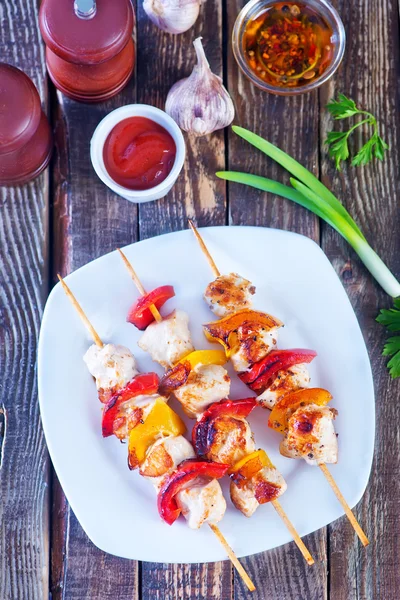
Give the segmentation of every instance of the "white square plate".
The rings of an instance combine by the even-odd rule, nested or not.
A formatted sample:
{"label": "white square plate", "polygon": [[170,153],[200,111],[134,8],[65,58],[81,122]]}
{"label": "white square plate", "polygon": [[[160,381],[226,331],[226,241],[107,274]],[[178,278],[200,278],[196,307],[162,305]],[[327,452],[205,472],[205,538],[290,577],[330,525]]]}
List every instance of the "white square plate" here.
{"label": "white square plate", "polygon": [[[93,381],[82,359],[91,340],[59,284],[50,295],[45,309],[40,336],[38,373],[41,414],[49,451],[60,482],[73,510],[90,539],[102,550],[125,558],[159,562],[199,562],[223,560],[226,554],[208,528],[192,532],[181,517],[171,528],[159,519],[153,487],[136,472],[127,469],[127,448],[115,438],[103,439],[101,433],[101,411]],[[329,389],[334,397],[332,405],[340,411],[335,425],[339,436],[339,464],[329,467],[349,504],[353,507],[361,498],[369,478],[374,446],[374,395],[369,359],[358,323],[347,296],[329,261],[318,245],[306,237],[278,230],[248,227],[216,227],[201,230],[206,242],[221,272],[235,271],[250,279],[257,287],[254,306],[279,317],[285,324],[278,341],[281,348],[300,347],[315,349],[319,355],[310,366],[312,385]],[[169,283],[175,287],[176,295],[164,308],[181,308],[189,313],[194,344],[198,349],[209,347],[202,333],[201,324],[214,319],[202,299],[203,289],[213,277],[191,231],[181,231],[129,245],[125,251],[147,290]],[[138,294],[118,254],[114,252],[89,263],[65,279],[102,339],[130,347],[135,354],[141,371],[162,371],[136,346],[141,333],[125,321],[127,313]],[[302,536],[330,523],[342,515],[342,509],[320,470],[301,461],[284,458],[277,452],[281,435],[266,428],[269,412],[256,408],[250,419],[258,447],[264,447],[287,481],[288,489],[281,499],[282,506]],[[250,520],[245,517],[231,505],[226,481],[224,487],[228,508],[220,528],[239,557],[267,550],[291,541],[289,533],[270,504],[261,506]],[[232,398],[246,397],[250,392],[232,372]],[[180,407],[173,403],[174,408],[181,414]],[[193,422],[187,421],[190,433]]]}

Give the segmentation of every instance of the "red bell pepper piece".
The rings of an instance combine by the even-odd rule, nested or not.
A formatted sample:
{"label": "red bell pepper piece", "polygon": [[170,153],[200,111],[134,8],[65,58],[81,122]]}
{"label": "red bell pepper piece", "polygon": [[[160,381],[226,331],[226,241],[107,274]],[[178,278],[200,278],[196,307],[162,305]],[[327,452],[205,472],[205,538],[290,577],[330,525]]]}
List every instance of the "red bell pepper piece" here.
{"label": "red bell pepper piece", "polygon": [[159,376],[155,373],[137,374],[126,386],[112,397],[104,408],[102,419],[102,434],[104,438],[114,434],[114,424],[117,417],[121,404],[139,395],[151,395],[157,393],[159,384]]}
{"label": "red bell pepper piece", "polygon": [[176,495],[190,482],[200,476],[207,477],[214,479],[220,479],[228,472],[229,465],[194,459],[189,459],[182,462],[178,467],[164,482],[159,492],[157,500],[159,514],[164,521],[171,526],[179,516],[181,511],[176,501]]}
{"label": "red bell pepper piece", "polygon": [[175,292],[173,286],[167,285],[156,288],[137,300],[131,308],[127,317],[127,321],[136,326],[140,330],[145,330],[149,324],[154,321],[154,317],[149,307],[154,304],[158,310],[164,305],[166,301],[175,296]]}
{"label": "red bell pepper piece", "polygon": [[233,417],[246,418],[257,405],[256,398],[248,398],[237,400],[225,400],[212,404],[204,413],[193,429],[192,436],[192,442],[197,455],[202,456],[207,454],[214,437],[213,428],[214,420],[219,417]]}
{"label": "red bell pepper piece", "polygon": [[274,376],[279,370],[286,369],[297,364],[306,363],[310,363],[317,355],[316,351],[304,349],[291,349],[289,350],[272,350],[265,358],[253,365],[249,371],[239,374],[239,378],[245,383],[254,391],[259,394],[269,387],[272,382]]}

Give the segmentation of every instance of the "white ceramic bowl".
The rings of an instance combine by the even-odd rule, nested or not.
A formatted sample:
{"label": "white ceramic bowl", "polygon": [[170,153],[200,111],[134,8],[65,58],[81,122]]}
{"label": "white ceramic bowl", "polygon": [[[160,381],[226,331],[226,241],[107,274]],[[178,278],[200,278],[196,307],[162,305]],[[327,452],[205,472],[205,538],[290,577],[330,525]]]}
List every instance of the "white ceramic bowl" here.
{"label": "white ceramic bowl", "polygon": [[[114,192],[131,202],[140,203],[156,200],[164,197],[172,188],[183,166],[186,151],[184,139],[181,131],[177,124],[167,113],[153,106],[142,104],[132,104],[117,109],[108,114],[98,125],[92,137],[90,151],[92,164],[99,178]],[[118,184],[111,178],[106,169],[103,158],[103,150],[105,142],[110,132],[119,122],[133,116],[144,117],[152,120],[165,128],[172,137],[176,146],[176,156],[172,170],[163,182],[147,190],[132,190]]]}

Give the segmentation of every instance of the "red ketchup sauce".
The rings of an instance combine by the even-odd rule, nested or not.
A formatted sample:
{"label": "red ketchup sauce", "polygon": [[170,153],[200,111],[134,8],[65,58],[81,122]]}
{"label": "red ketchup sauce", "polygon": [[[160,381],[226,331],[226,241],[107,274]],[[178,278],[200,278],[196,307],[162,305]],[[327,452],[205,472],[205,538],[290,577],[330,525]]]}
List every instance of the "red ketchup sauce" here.
{"label": "red ketchup sauce", "polygon": [[149,119],[142,117],[131,117],[122,121],[115,126],[107,137],[103,151],[103,157],[106,170],[114,181],[123,187],[134,190],[146,190],[154,187],[163,182],[171,171],[175,161],[176,151],[176,145],[171,135],[160,125]]}

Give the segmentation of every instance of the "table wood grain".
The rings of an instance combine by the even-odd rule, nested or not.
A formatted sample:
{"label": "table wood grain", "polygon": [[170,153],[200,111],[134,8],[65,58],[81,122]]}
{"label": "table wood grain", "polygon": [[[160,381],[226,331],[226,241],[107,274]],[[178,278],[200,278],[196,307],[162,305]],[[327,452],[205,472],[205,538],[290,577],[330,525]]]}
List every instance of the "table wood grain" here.
{"label": "table wood grain", "polygon": [[[305,538],[317,562],[312,568],[306,566],[293,543],[243,560],[257,587],[254,600],[398,600],[400,585],[400,445],[398,427],[400,420],[400,381],[390,381],[381,352],[386,332],[374,321],[379,308],[390,305],[388,299],[341,236],[304,209],[280,198],[216,179],[214,171],[228,167],[288,180],[281,168],[226,129],[202,140],[187,137],[188,159],[174,190],[164,200],[137,206],[114,195],[97,178],[90,164],[89,141],[97,123],[112,109],[131,102],[149,103],[163,108],[169,87],[178,79],[189,74],[194,63],[193,40],[201,34],[212,69],[223,77],[233,97],[236,110],[235,122],[258,132],[296,157],[336,193],[361,226],[366,236],[395,274],[400,275],[399,122],[399,4],[394,0],[335,0],[347,33],[346,55],[337,75],[317,92],[287,99],[261,93],[239,73],[230,48],[231,29],[244,0],[206,0],[194,29],[180,36],[168,36],[149,23],[140,3],[136,6],[138,51],[135,75],[125,90],[113,100],[93,106],[76,103],[56,92],[46,77],[43,47],[38,29],[36,0],[2,0],[0,7],[0,59],[24,69],[37,85],[55,135],[55,153],[49,169],[32,184],[17,188],[0,188],[0,521],[0,600],[242,600],[251,597],[228,562],[200,565],[164,565],[123,560],[101,552],[89,541],[68,505],[49,460],[40,423],[36,379],[36,348],[42,310],[57,273],[67,274],[95,258],[128,243],[187,227],[187,217],[193,217],[199,225],[255,225],[283,228],[302,233],[320,243],[341,278],[360,322],[372,363],[376,393],[377,423],[375,458],[368,488],[356,511],[371,540],[370,548],[363,549],[345,518]],[[390,151],[385,161],[357,169],[345,166],[341,174],[335,171],[322,143],[331,124],[323,106],[339,90],[378,115]]]}
{"label": "table wood grain", "polygon": [[[49,485],[51,477],[49,460],[40,420],[37,395],[36,368],[37,341],[42,311],[49,289],[49,170],[31,184],[17,188],[0,188],[0,457],[0,598],[5,600],[23,598],[38,600],[48,597],[49,590],[50,530]],[[17,8],[11,0],[3,0],[0,6],[0,60],[24,69],[37,86],[45,108],[48,104],[48,90],[43,48],[38,30],[36,5],[30,0],[21,0]]]}

